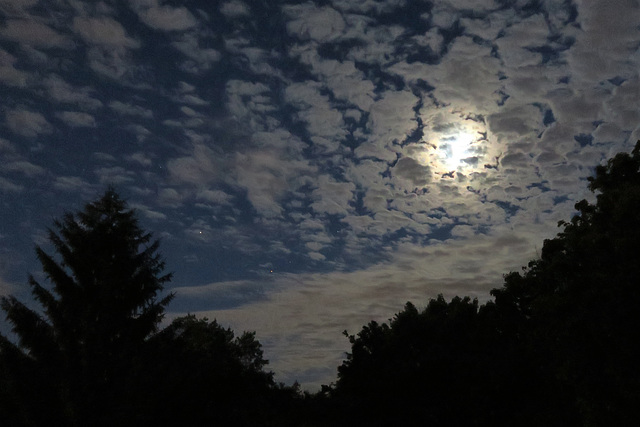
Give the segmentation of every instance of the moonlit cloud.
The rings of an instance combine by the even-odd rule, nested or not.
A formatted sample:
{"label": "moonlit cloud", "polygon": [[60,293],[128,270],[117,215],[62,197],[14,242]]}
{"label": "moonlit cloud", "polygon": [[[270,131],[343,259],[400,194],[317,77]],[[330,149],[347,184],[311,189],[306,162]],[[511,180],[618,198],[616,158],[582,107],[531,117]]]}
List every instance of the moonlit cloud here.
{"label": "moonlit cloud", "polygon": [[284,12],[292,18],[287,24],[287,29],[291,35],[293,35],[302,40],[312,40],[318,42],[326,42],[338,38],[345,29],[346,24],[340,13],[330,7],[326,7],[318,8],[309,3],[293,6],[285,6]]}
{"label": "moonlit cloud", "polygon": [[92,45],[98,45],[116,48],[137,48],[141,45],[137,41],[127,36],[125,31],[121,24],[111,18],[106,17],[98,18],[88,18],[76,17],[73,22],[73,28],[80,36],[84,41]]}
{"label": "moonlit cloud", "polygon": [[81,112],[69,111],[64,111],[55,115],[60,119],[66,124],[71,127],[94,127],[96,124],[95,119],[92,115],[85,113]]}
{"label": "moonlit cloud", "polygon": [[13,294],[15,291],[15,286],[12,285],[8,283],[1,279],[0,280],[0,296],[5,296]]}
{"label": "moonlit cloud", "polygon": [[18,61],[14,56],[2,49],[0,49],[0,83],[10,86],[22,87],[26,86],[28,74],[15,68],[14,64]]}
{"label": "moonlit cloud", "polygon": [[89,183],[83,179],[79,177],[69,176],[57,176],[53,185],[56,190],[65,191],[86,193],[86,190],[91,188]]}
{"label": "moonlit cloud", "polygon": [[536,257],[543,240],[557,233],[556,222],[572,217],[576,201],[589,196],[586,179],[596,166],[619,151],[628,151],[640,136],[639,6],[631,0],[510,2],[487,0],[448,0],[429,3],[400,0],[341,0],[295,3],[243,1],[172,3],[156,0],[56,3],[55,13],[30,0],[0,1],[0,80],[2,111],[0,118],[0,192],[7,197],[1,216],[9,231],[0,237],[0,248],[17,260],[0,269],[0,287],[19,286],[27,271],[38,270],[28,255],[52,218],[97,196],[106,185],[114,185],[137,210],[144,225],[159,235],[178,297],[168,316],[194,311],[239,329],[256,330],[279,381],[299,380],[310,390],[335,380],[335,369],[349,345],[340,334],[345,328],[355,332],[370,319],[387,320],[409,300],[421,304],[440,293],[488,298],[488,290],[501,284],[502,275]]}
{"label": "moonlit cloud", "polygon": [[187,34],[172,43],[175,48],[191,60],[183,63],[182,68],[184,71],[198,73],[209,69],[212,65],[214,63],[220,60],[220,54],[217,50],[209,48],[202,48],[198,45],[200,44],[197,34]]}
{"label": "moonlit cloud", "polygon": [[222,4],[220,8],[221,13],[229,18],[236,18],[242,16],[246,16],[250,14],[250,10],[247,4],[241,1],[230,1]]}
{"label": "moonlit cloud", "polygon": [[43,83],[50,97],[56,101],[62,103],[77,105],[79,107],[88,110],[94,110],[103,106],[102,102],[92,96],[93,90],[89,87],[75,87],[56,75],[50,75],[45,79]]}
{"label": "moonlit cloud", "polygon": [[0,39],[5,39],[16,42],[26,44],[30,46],[42,48],[71,48],[70,39],[59,32],[45,24],[32,19],[11,19],[6,21],[0,31]]}
{"label": "moonlit cloud", "polygon": [[37,0],[0,0],[0,9],[5,15],[10,17],[21,16],[25,13],[25,9],[29,8],[37,3]]}
{"label": "moonlit cloud", "polygon": [[149,119],[153,117],[153,111],[139,106],[121,102],[119,101],[113,101],[109,103],[109,108],[123,115],[138,116]]}
{"label": "moonlit cloud", "polygon": [[14,109],[6,112],[5,117],[8,128],[13,132],[19,135],[32,138],[42,134],[47,134],[53,132],[53,127],[42,114],[24,109]]}
{"label": "moonlit cloud", "polygon": [[169,31],[182,31],[194,27],[198,22],[190,11],[183,7],[176,8],[169,6],[160,5],[157,0],[137,0],[132,2],[135,5],[135,9],[142,21],[147,25],[158,30]]}
{"label": "moonlit cloud", "polygon": [[7,163],[2,168],[3,172],[16,172],[20,173],[25,176],[30,177],[40,175],[44,173],[44,168],[41,167],[27,161],[21,160]]}

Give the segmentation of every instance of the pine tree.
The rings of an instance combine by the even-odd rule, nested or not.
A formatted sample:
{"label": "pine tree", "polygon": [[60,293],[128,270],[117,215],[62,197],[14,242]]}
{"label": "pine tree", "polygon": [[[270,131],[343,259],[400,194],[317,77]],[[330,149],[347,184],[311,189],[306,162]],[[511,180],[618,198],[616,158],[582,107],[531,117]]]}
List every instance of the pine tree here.
{"label": "pine tree", "polygon": [[102,198],[85,206],[84,210],[74,214],[68,213],[49,230],[49,240],[58,256],[59,261],[37,246],[36,253],[46,277],[52,286],[43,286],[31,275],[29,282],[32,294],[42,308],[37,312],[12,296],[2,297],[0,304],[18,339],[16,344],[0,334],[0,415],[10,417],[12,423],[18,425],[121,425],[133,423],[135,399],[128,395],[136,379],[135,368],[147,340],[154,333],[173,294],[161,296],[163,285],[170,280],[171,274],[163,274],[164,263],[158,252],[159,242],[140,228],[135,214],[113,189],[108,189]]}

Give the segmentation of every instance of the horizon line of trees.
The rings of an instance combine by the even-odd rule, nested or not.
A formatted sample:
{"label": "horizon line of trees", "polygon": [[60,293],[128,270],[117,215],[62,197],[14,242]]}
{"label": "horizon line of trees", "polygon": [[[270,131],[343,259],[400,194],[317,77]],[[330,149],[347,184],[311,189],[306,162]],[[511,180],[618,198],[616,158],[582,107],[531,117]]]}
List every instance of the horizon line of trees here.
{"label": "horizon line of trees", "polygon": [[492,300],[482,305],[468,297],[434,298],[420,311],[410,302],[387,323],[370,322],[355,335],[344,332],[352,348],[339,368],[336,382],[313,394],[275,382],[254,332],[237,334],[213,321],[191,315],[177,318],[162,330],[158,327],[174,294],[162,295],[164,285],[171,280],[152,234],[141,229],[135,214],[112,188],[78,213],[66,213],[48,233],[57,258],[36,246],[36,252],[49,285],[42,285],[31,275],[28,284],[41,311],[35,311],[13,296],[3,296],[0,304],[17,338],[16,342],[0,334],[0,422],[12,426],[134,426],[169,425],[202,426],[387,426],[410,425],[456,426],[625,426],[637,423],[635,412],[640,405],[640,183],[640,140],[630,154],[620,153],[596,169],[588,188],[597,194],[595,205],[583,200],[575,205],[577,213],[569,222],[561,221],[558,236],[544,241],[540,257],[518,271],[505,274],[503,287],[491,290]]}

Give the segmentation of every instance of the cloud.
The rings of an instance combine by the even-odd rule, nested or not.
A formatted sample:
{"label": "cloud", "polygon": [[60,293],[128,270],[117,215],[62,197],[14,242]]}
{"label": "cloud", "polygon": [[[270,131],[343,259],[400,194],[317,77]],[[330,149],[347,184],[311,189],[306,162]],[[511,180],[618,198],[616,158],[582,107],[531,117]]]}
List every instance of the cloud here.
{"label": "cloud", "polygon": [[14,17],[23,16],[26,12],[26,10],[37,3],[37,0],[0,0],[0,10],[5,16],[10,17]]}
{"label": "cloud", "polygon": [[474,112],[490,109],[496,104],[502,84],[499,78],[500,63],[498,59],[493,56],[490,47],[476,44],[471,37],[462,36],[455,39],[454,43],[450,46],[448,54],[442,60],[440,64],[427,66],[428,74],[427,81],[436,88],[433,94],[440,100],[447,103],[454,103],[465,110]]}
{"label": "cloud", "polygon": [[634,78],[631,78],[621,84],[612,91],[611,95],[604,103],[604,115],[609,122],[614,122],[627,131],[637,128],[640,118],[640,110],[637,106],[637,98],[635,94],[640,92],[640,79],[637,73]]}
{"label": "cloud", "polygon": [[15,57],[4,50],[0,48],[0,84],[17,87],[25,87],[29,76],[29,73],[16,69],[13,65],[18,61]]}
{"label": "cloud", "polygon": [[134,134],[138,142],[143,142],[153,134],[146,128],[138,124],[130,124],[125,127],[125,129]]}
{"label": "cloud", "polygon": [[73,104],[83,109],[92,110],[99,109],[103,105],[101,101],[91,96],[96,91],[92,88],[88,87],[75,87],[66,82],[64,79],[57,75],[53,74],[44,79],[43,84],[51,98],[56,101],[62,103]]}
{"label": "cloud", "polygon": [[151,166],[153,162],[146,154],[141,152],[137,152],[126,157],[126,158],[129,162],[133,162],[145,167]]}
{"label": "cloud", "polygon": [[155,221],[168,219],[166,215],[147,206],[143,204],[139,203],[130,203],[129,206],[137,212],[141,213],[147,218]]}
{"label": "cloud", "polygon": [[73,19],[73,29],[84,41],[87,45],[87,57],[90,68],[97,73],[126,85],[136,84],[140,86],[146,86],[147,82],[137,82],[134,77],[136,68],[134,64],[129,51],[141,47],[140,42],[126,35],[126,31],[120,23],[109,17],[91,18],[78,16]]}
{"label": "cloud", "polygon": [[112,167],[99,167],[94,170],[94,174],[98,176],[99,181],[101,185],[123,185],[135,182],[135,172],[131,171],[119,166]]}
{"label": "cloud", "polygon": [[605,3],[594,1],[581,2],[577,4],[581,31],[577,36],[575,45],[568,54],[569,66],[579,77],[595,82],[617,76],[630,77],[638,74],[633,60],[629,60],[637,51],[638,30],[637,25],[640,13],[637,2],[630,0],[613,0]]}
{"label": "cloud", "polygon": [[18,160],[3,165],[1,169],[4,172],[17,172],[27,177],[32,177],[44,174],[45,173],[45,169],[28,161],[24,160]]}
{"label": "cloud", "polygon": [[310,2],[305,4],[290,6],[285,6],[283,9],[286,14],[293,19],[287,22],[287,29],[290,34],[297,37],[302,40],[313,40],[319,42],[326,42],[338,38],[345,28],[346,24],[340,13],[334,9],[327,6],[320,8],[313,7]]}
{"label": "cloud", "polygon": [[248,82],[237,80],[228,80],[226,87],[226,93],[227,97],[226,106],[228,112],[234,119],[245,127],[259,131],[270,128],[265,114],[276,109],[273,103],[269,87],[261,83]]}
{"label": "cloud", "polygon": [[1,177],[0,178],[0,190],[4,192],[18,193],[23,191],[24,190],[24,186],[15,183],[5,178]]}
{"label": "cloud", "polygon": [[247,197],[259,215],[269,218],[281,216],[283,210],[281,200],[288,193],[296,190],[310,181],[306,176],[314,171],[306,161],[293,159],[276,150],[258,150],[236,154],[234,165],[236,184],[247,190]]}
{"label": "cloud", "polygon": [[400,91],[389,90],[383,93],[383,95],[371,106],[370,117],[367,127],[371,134],[370,137],[375,143],[388,146],[394,141],[402,142],[417,126],[413,109],[420,100],[408,90]]}
{"label": "cloud", "polygon": [[53,128],[43,115],[39,113],[20,108],[16,109],[8,110],[5,115],[6,123],[11,131],[19,135],[32,138],[42,134],[48,134],[53,132]]}
{"label": "cloud", "polygon": [[311,65],[314,74],[321,76],[326,87],[332,90],[334,96],[338,99],[343,99],[353,104],[362,110],[367,111],[374,101],[374,85],[370,80],[366,79],[363,73],[355,67],[355,62],[346,60],[342,61],[322,59],[315,49],[298,53],[301,62]]}
{"label": "cloud", "polygon": [[0,139],[0,152],[10,153],[14,153],[16,152],[16,148],[12,143],[5,139],[1,138]]}
{"label": "cloud", "polygon": [[336,151],[339,143],[347,134],[343,117],[343,114],[332,106],[328,96],[321,94],[322,86],[314,82],[295,83],[288,86],[285,92],[285,97],[286,101],[297,108],[298,112],[298,118],[306,124],[307,131],[312,135],[319,138],[316,142],[325,141],[322,145],[324,145],[328,152]]}
{"label": "cloud", "polygon": [[68,126],[75,128],[80,127],[96,127],[96,122],[94,116],[87,113],[82,112],[70,111],[64,111],[56,114],[56,116],[61,120]]}
{"label": "cloud", "polygon": [[4,27],[0,28],[0,37],[8,40],[17,42],[40,48],[61,48],[68,49],[73,46],[69,38],[62,35],[50,27],[42,23],[29,19],[10,19],[5,22]]}
{"label": "cloud", "polygon": [[[14,285],[6,281],[1,277],[0,278],[0,296],[2,296],[15,295],[15,294],[17,287]],[[1,180],[0,182],[0,189],[1,187]],[[2,335],[6,336],[4,333]]]}
{"label": "cloud", "polygon": [[220,7],[220,12],[228,18],[237,18],[243,16],[247,16],[250,14],[250,10],[248,6],[244,2],[240,1],[231,1],[223,3]]}
{"label": "cloud", "polygon": [[545,45],[549,36],[550,31],[547,26],[545,19],[541,14],[536,14],[525,20],[511,26],[506,29],[504,37],[497,38],[495,42],[498,48],[498,54],[508,68],[524,68],[541,64],[543,60],[543,56],[541,52],[536,52],[535,48]]}
{"label": "cloud", "polygon": [[419,187],[423,187],[430,181],[431,175],[430,169],[427,165],[423,165],[411,157],[401,157],[392,169],[394,174],[394,175],[409,180],[413,186]]}
{"label": "cloud", "polygon": [[[489,236],[470,235],[468,240],[452,240],[424,248],[408,244],[399,248],[392,261],[354,272],[275,274],[258,282],[225,282],[177,290],[176,307],[178,311],[182,308],[198,306],[197,314],[213,318],[237,330],[255,330],[271,362],[270,366],[277,374],[277,379],[289,383],[299,380],[304,388],[316,390],[322,385],[335,381],[335,370],[350,347],[341,332],[346,329],[353,334],[371,320],[384,321],[402,309],[407,300],[419,305],[441,293],[450,298],[455,295],[470,295],[486,300],[490,288],[501,286],[502,273],[519,268],[523,259],[535,257],[535,244],[540,236],[535,234],[541,227],[526,233],[505,232]],[[207,309],[214,302],[227,301],[224,307]],[[200,305],[201,298],[211,298],[212,303]],[[328,368],[313,372],[308,371],[310,366]]]}
{"label": "cloud", "polygon": [[57,190],[69,192],[80,193],[87,194],[92,188],[90,184],[81,177],[73,176],[58,176],[53,183],[53,187]]}
{"label": "cloud", "polygon": [[210,69],[212,65],[220,60],[221,54],[217,50],[210,48],[204,48],[200,47],[199,36],[195,33],[185,33],[177,40],[171,43],[175,48],[190,59],[182,64],[182,69],[188,72],[197,74]]}
{"label": "cloud", "polygon": [[196,18],[184,7],[160,6],[158,0],[135,0],[132,3],[136,12],[142,21],[148,26],[155,29],[163,31],[183,31],[194,27],[198,24]]}
{"label": "cloud", "polygon": [[140,47],[140,43],[136,40],[127,36],[125,30],[120,23],[108,17],[95,18],[75,17],[73,21],[73,30],[86,42],[91,45],[98,45],[117,49],[128,48],[136,48]]}
{"label": "cloud", "polygon": [[146,109],[137,105],[135,105],[118,101],[111,101],[108,105],[110,109],[118,113],[123,115],[134,116],[138,116],[144,118],[149,119],[153,118],[153,111],[149,109]]}
{"label": "cloud", "polygon": [[129,55],[126,50],[116,49],[106,49],[99,47],[94,47],[89,49],[87,56],[90,68],[95,72],[101,75],[109,78],[122,84],[130,83],[132,79],[131,76],[135,68]]}
{"label": "cloud", "polygon": [[202,189],[197,193],[196,198],[200,200],[212,203],[216,205],[231,205],[230,201],[234,198],[229,194],[225,193],[224,191],[218,190],[212,190]]}
{"label": "cloud", "polygon": [[516,138],[535,133],[540,133],[543,127],[543,116],[539,109],[532,105],[526,105],[502,110],[490,115],[487,119],[490,131],[505,138]]}
{"label": "cloud", "polygon": [[[75,2],[57,7],[55,17],[29,1],[0,2],[5,18],[0,27],[0,83],[7,92],[3,113],[7,141],[0,139],[2,158],[0,189],[30,206],[35,181],[69,165],[68,175],[51,177],[50,188],[63,195],[95,196],[95,185],[119,184],[145,218],[158,223],[179,260],[189,259],[186,281],[198,283],[256,275],[260,280],[232,280],[184,290],[181,308],[196,307],[241,329],[257,329],[277,372],[315,384],[335,380],[335,368],[349,344],[339,333],[346,327],[354,331],[373,318],[385,321],[409,299],[419,303],[440,292],[488,297],[487,290],[500,284],[502,274],[527,262],[543,239],[554,234],[556,221],[571,218],[574,202],[589,194],[580,186],[595,165],[632,144],[640,130],[636,5],[618,0],[607,11],[596,1],[501,2],[490,0],[411,2],[403,0],[341,0],[260,7],[235,0],[195,6],[154,0],[131,0],[128,11],[101,3]],[[75,154],[92,164],[85,171],[56,157],[56,141],[86,135]],[[461,160],[457,164],[449,158],[455,145]],[[107,135],[115,144],[95,147]],[[265,10],[270,19],[253,25]],[[276,273],[259,276],[267,267]]]}
{"label": "cloud", "polygon": [[167,166],[173,180],[179,183],[185,183],[199,185],[214,182],[220,179],[224,170],[223,165],[223,159],[215,152],[203,144],[199,144],[194,147],[193,156],[185,156],[168,161]]}
{"label": "cloud", "polygon": [[312,197],[314,201],[310,206],[315,212],[320,214],[337,215],[343,216],[348,214],[351,209],[349,203],[353,201],[355,186],[352,182],[339,182],[326,175],[321,175],[317,177],[316,186],[312,193]]}

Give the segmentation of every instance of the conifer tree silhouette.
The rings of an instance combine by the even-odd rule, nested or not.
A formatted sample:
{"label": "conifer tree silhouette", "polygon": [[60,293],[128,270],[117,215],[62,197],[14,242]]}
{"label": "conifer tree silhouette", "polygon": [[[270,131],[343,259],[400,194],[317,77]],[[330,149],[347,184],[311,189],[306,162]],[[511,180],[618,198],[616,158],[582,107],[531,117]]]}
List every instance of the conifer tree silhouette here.
{"label": "conifer tree silhouette", "polygon": [[49,239],[59,260],[38,246],[36,252],[44,274],[51,286],[44,286],[32,276],[28,279],[31,292],[42,308],[36,311],[12,296],[4,296],[0,302],[17,338],[17,344],[0,334],[0,416],[12,425],[123,425],[131,422],[134,400],[127,398],[130,383],[135,380],[135,365],[146,339],[154,333],[173,294],[161,296],[163,285],[171,279],[171,274],[163,274],[164,263],[158,252],[159,242],[140,228],[135,214],[113,189],[109,188],[102,197],[75,214],[68,213],[49,230]]}

